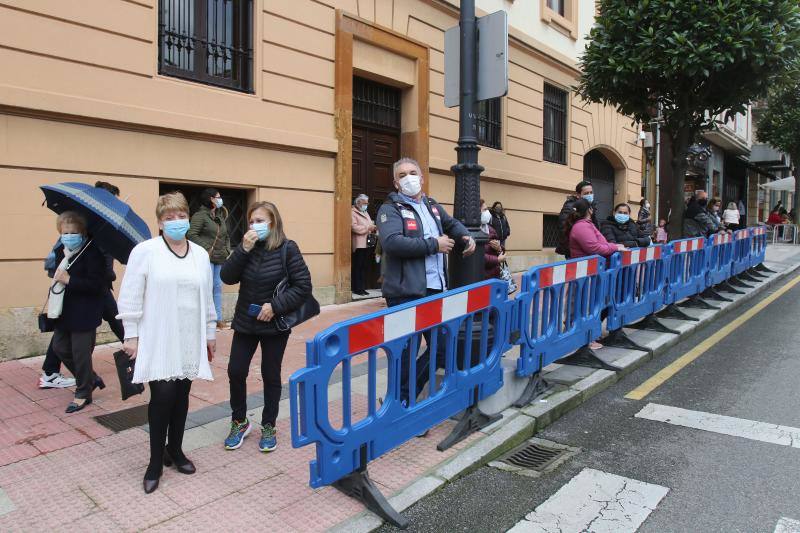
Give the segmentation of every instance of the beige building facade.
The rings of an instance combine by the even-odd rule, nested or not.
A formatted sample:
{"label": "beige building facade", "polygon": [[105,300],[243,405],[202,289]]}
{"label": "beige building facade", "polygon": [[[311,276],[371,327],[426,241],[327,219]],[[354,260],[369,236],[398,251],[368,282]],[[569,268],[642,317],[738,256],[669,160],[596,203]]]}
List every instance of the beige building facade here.
{"label": "beige building facade", "polygon": [[[350,204],[355,193],[367,190],[377,199],[391,186],[391,162],[398,156],[415,157],[422,165],[429,194],[452,209],[458,110],[444,107],[444,31],[457,23],[458,3],[445,0],[0,0],[0,177],[4,186],[6,225],[0,250],[0,360],[42,353],[49,337],[36,333],[36,317],[49,285],[41,264],[56,237],[53,214],[42,203],[41,185],[67,181],[109,181],[123,190],[121,195],[157,232],[154,210],[157,195],[168,190],[194,191],[209,185],[221,188],[227,204],[243,229],[242,209],[251,201],[270,200],[280,208],[289,237],[297,241],[311,270],[316,294],[323,304],[350,301]],[[612,201],[638,201],[641,189],[641,148],[636,145],[638,127],[609,108],[581,103],[573,91],[578,75],[577,58],[596,11],[592,0],[478,1],[481,12],[510,11],[509,96],[483,108],[482,197],[504,203],[513,232],[507,244],[517,270],[550,258],[553,221],[569,191],[589,172],[583,162],[589,159],[608,185]],[[227,287],[226,310],[231,310],[237,287]]]}

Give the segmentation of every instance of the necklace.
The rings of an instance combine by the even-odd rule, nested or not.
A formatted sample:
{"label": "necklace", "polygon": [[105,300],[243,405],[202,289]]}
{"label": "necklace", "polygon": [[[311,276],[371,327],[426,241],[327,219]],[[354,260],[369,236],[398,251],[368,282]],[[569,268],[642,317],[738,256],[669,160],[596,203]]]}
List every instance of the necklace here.
{"label": "necklace", "polygon": [[184,258],[188,255],[190,247],[189,246],[187,241],[187,247],[186,251],[182,256],[175,252],[168,242],[167,241],[163,234],[162,235],[162,239],[169,250],[174,256],[180,259]]}

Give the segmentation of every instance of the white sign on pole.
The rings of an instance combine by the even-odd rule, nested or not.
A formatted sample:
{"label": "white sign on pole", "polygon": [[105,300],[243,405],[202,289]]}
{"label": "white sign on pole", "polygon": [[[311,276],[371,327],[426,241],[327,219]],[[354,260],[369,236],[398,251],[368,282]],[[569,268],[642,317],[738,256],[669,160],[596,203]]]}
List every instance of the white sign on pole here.
{"label": "white sign on pole", "polygon": [[[507,95],[508,89],[508,26],[507,13],[501,10],[486,16],[477,18],[478,46],[477,89],[477,102]],[[460,96],[460,27],[456,26],[447,30],[445,34],[445,106],[450,107],[459,106]]]}

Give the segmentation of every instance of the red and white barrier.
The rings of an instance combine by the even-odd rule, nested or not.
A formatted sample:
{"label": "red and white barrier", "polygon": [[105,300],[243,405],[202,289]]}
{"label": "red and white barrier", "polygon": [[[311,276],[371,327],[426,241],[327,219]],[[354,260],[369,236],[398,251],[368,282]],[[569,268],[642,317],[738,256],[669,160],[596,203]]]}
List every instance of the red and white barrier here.
{"label": "red and white barrier", "polygon": [[673,243],[673,253],[683,253],[700,250],[704,248],[705,238],[696,238],[695,239],[679,241]]}
{"label": "red and white barrier", "polygon": [[557,265],[539,270],[539,288],[544,288],[598,274],[598,258],[590,259]]}
{"label": "red and white barrier", "polygon": [[651,246],[651,247],[635,249],[622,252],[622,265],[626,266],[643,263],[650,261],[661,259],[662,255],[661,246]]}

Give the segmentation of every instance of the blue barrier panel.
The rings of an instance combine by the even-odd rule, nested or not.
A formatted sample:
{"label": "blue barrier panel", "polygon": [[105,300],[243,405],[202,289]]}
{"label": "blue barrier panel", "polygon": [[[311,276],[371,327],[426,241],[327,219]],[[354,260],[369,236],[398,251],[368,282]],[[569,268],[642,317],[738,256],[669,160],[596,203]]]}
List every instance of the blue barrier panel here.
{"label": "blue barrier panel", "polygon": [[[310,486],[315,487],[331,484],[366,466],[366,462],[374,459],[494,393],[502,386],[503,378],[500,360],[507,341],[503,337],[508,316],[507,283],[501,280],[489,280],[339,323],[317,334],[313,341],[308,341],[306,368],[296,371],[290,378],[290,404],[292,444],[296,448],[316,443],[316,459],[310,462]],[[444,375],[439,385],[436,381],[436,363],[419,369],[421,374],[428,373],[429,393],[426,398],[417,400],[416,382],[412,377],[407,402],[401,402],[400,377],[404,364],[411,376],[417,375],[417,358],[423,338],[430,343],[430,357],[436,361],[436,354],[443,358]],[[367,360],[366,398],[360,394],[362,419],[353,421],[353,409],[360,407],[353,399],[352,369],[354,358]],[[341,422],[334,427],[329,386],[333,372],[341,367]],[[381,406],[377,403],[379,356],[387,360],[387,393]],[[463,342],[473,338],[473,331],[480,331],[479,341]]]}
{"label": "blue barrier panel", "polygon": [[672,247],[670,255],[668,281],[664,304],[672,304],[697,294],[706,288],[707,259],[705,249],[705,238],[699,237],[674,241],[666,245]]}
{"label": "blue barrier panel", "polygon": [[669,261],[669,249],[667,245],[633,249],[614,254],[611,259],[611,267],[608,272],[610,280],[607,325],[609,331],[617,330],[642,319],[660,310],[664,305],[664,295],[668,281]]}
{"label": "blue barrier panel", "polygon": [[750,268],[756,267],[764,262],[767,244],[767,228],[763,226],[750,228],[752,244],[750,262]]}
{"label": "blue barrier panel", "polygon": [[750,261],[751,241],[749,229],[743,229],[734,232],[733,236],[734,242],[734,247],[733,258],[730,275],[733,276],[739,275],[750,267]]}
{"label": "blue barrier panel", "polygon": [[733,235],[729,233],[719,233],[714,235],[708,240],[709,245],[707,249],[708,261],[708,271],[706,276],[707,286],[711,287],[724,282],[731,276],[731,270],[734,252],[734,242]]}
{"label": "blue barrier panel", "polygon": [[584,346],[600,336],[602,328],[601,312],[606,307],[605,275],[605,260],[597,255],[548,265],[537,266],[523,274],[521,292],[517,297],[521,335],[520,342],[521,346],[517,369],[517,374],[522,377],[531,376],[547,365]]}

